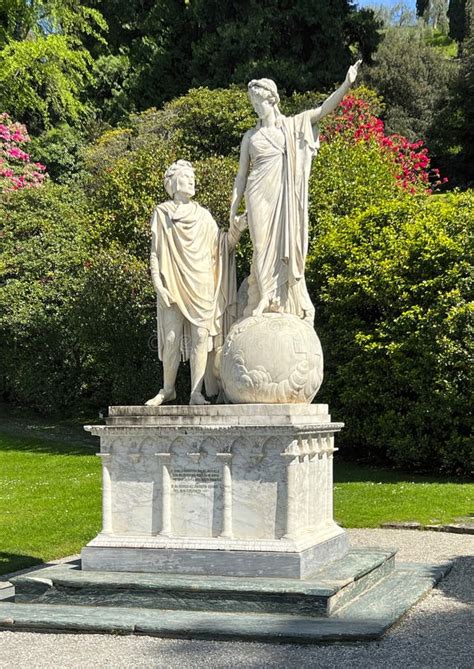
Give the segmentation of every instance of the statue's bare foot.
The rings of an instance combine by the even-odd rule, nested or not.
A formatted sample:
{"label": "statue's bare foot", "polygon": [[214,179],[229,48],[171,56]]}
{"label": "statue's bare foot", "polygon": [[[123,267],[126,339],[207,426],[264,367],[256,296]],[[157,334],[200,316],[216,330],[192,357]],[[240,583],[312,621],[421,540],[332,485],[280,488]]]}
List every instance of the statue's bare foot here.
{"label": "statue's bare foot", "polygon": [[206,405],[210,404],[200,392],[196,392],[196,393],[191,394],[189,404],[192,405]]}
{"label": "statue's bare foot", "polygon": [[260,301],[256,308],[252,311],[252,316],[261,316],[265,310],[269,307],[270,302],[269,298],[265,295]]}
{"label": "statue's bare foot", "polygon": [[176,395],[175,391],[166,391],[162,388],[157,395],[145,403],[146,406],[159,406],[165,402],[171,401],[176,399]]}

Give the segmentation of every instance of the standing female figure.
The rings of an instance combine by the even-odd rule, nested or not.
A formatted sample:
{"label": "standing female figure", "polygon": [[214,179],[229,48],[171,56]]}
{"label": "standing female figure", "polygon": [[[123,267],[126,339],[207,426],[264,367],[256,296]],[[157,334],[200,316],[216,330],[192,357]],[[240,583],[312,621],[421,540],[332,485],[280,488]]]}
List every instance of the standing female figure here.
{"label": "standing female figure", "polygon": [[260,315],[266,311],[280,311],[293,314],[312,322],[314,318],[314,309],[308,294],[304,277],[305,262],[308,248],[308,184],[312,159],[319,146],[318,122],[337,107],[355,80],[361,61],[357,61],[348,71],[345,81],[320,107],[289,117],[282,116],[278,108],[279,97],[276,85],[271,79],[252,80],[248,85],[249,99],[260,120],[255,127],[246,132],[242,140],[238,173],[234,185],[230,216],[230,221],[234,220],[244,193],[253,248],[252,266],[248,284],[248,302],[243,316]]}

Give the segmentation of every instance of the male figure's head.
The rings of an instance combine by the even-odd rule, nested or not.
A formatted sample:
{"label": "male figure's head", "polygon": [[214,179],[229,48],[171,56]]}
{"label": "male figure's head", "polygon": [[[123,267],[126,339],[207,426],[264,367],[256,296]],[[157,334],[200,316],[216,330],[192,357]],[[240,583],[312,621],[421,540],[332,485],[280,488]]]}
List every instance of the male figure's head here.
{"label": "male figure's head", "polygon": [[164,187],[169,196],[174,199],[187,200],[191,199],[195,193],[195,173],[191,163],[184,160],[178,160],[169,167],[166,172],[164,178]]}

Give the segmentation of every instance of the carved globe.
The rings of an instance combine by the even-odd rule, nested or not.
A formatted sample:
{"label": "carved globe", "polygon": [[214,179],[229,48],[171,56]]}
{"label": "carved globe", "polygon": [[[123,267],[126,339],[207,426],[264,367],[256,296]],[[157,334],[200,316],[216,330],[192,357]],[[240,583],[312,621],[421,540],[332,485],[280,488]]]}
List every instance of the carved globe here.
{"label": "carved globe", "polygon": [[323,378],[323,354],[319,339],[313,327],[308,323],[291,314],[265,313],[261,316],[245,318],[233,325],[225,341],[220,358],[220,373],[223,390],[228,401],[232,403],[310,403],[320,388]]}

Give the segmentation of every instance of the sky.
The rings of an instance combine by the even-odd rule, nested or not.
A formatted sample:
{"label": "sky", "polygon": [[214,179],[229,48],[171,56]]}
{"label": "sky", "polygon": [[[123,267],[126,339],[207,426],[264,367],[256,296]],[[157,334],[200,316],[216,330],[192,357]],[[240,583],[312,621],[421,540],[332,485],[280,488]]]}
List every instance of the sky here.
{"label": "sky", "polygon": [[[388,7],[392,7],[400,3],[400,0],[355,0],[355,1],[359,7],[364,7],[369,5],[374,6],[382,5]],[[407,5],[414,12],[416,5],[416,0],[403,0],[405,5]]]}

